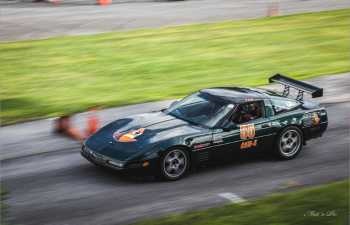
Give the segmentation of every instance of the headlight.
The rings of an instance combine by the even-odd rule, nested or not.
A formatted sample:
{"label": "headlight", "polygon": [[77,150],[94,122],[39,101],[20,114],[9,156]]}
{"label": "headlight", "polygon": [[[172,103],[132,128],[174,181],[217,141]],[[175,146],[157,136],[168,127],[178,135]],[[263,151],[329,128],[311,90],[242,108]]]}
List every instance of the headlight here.
{"label": "headlight", "polygon": [[119,142],[134,142],[138,140],[135,138],[143,134],[145,130],[145,128],[138,128],[140,129],[130,131],[127,133],[122,134],[117,132],[113,134],[114,139]]}

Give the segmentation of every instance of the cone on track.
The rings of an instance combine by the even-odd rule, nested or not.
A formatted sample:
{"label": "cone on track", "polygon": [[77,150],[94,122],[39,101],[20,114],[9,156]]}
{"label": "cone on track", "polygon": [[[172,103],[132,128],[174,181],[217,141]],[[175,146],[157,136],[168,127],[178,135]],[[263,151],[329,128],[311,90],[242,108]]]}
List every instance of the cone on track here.
{"label": "cone on track", "polygon": [[92,135],[93,134],[99,129],[100,125],[100,121],[97,114],[97,108],[92,108],[89,110],[89,114],[87,120],[86,135],[87,137]]}
{"label": "cone on track", "polygon": [[80,132],[79,129],[75,128],[72,124],[71,119],[71,115],[65,115],[60,117],[55,120],[54,125],[54,132],[60,134],[67,136],[73,139],[78,141],[82,141],[96,132],[100,127],[100,121],[97,114],[97,108],[90,108],[87,118],[86,128],[85,132]]}
{"label": "cone on track", "polygon": [[102,5],[108,5],[112,3],[112,0],[97,0],[97,4]]}
{"label": "cone on track", "polygon": [[80,133],[78,129],[74,128],[71,123],[71,116],[69,115],[64,115],[55,120],[55,130],[54,128],[55,133],[57,133],[62,134],[74,139],[75,140],[82,141],[84,140],[84,136]]}

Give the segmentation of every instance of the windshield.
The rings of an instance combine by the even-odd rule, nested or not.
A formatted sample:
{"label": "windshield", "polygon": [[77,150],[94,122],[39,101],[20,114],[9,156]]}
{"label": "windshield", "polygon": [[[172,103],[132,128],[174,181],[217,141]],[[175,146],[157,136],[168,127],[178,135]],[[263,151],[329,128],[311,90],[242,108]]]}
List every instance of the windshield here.
{"label": "windshield", "polygon": [[185,98],[171,106],[165,111],[165,113],[184,120],[190,122],[204,126],[209,127],[213,127],[233,109],[234,105],[224,100],[206,93],[198,92]]}

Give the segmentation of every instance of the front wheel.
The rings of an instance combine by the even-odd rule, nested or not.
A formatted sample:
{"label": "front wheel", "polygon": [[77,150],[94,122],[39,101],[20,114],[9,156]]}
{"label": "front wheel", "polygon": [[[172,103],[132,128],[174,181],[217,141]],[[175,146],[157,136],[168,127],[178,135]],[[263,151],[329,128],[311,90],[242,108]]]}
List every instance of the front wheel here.
{"label": "front wheel", "polygon": [[173,149],[169,151],[161,158],[161,165],[160,167],[161,171],[161,176],[166,180],[177,180],[184,176],[187,171],[189,167],[189,159],[188,155],[186,151],[181,149]]}
{"label": "front wheel", "polygon": [[302,133],[300,129],[294,126],[290,126],[292,127],[288,127],[283,130],[282,131],[278,137],[276,142],[275,151],[278,156],[283,159],[291,159],[297,156],[301,150],[302,148]]}

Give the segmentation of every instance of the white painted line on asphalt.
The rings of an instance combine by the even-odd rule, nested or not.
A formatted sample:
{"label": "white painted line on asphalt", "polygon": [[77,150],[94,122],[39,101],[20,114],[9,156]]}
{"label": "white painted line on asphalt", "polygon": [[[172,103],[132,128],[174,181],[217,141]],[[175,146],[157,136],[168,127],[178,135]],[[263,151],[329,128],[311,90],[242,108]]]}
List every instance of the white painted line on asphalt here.
{"label": "white painted line on asphalt", "polygon": [[236,194],[229,192],[225,192],[227,193],[220,193],[218,194],[219,196],[228,200],[232,202],[233,203],[242,203],[246,201],[246,200],[240,197]]}

